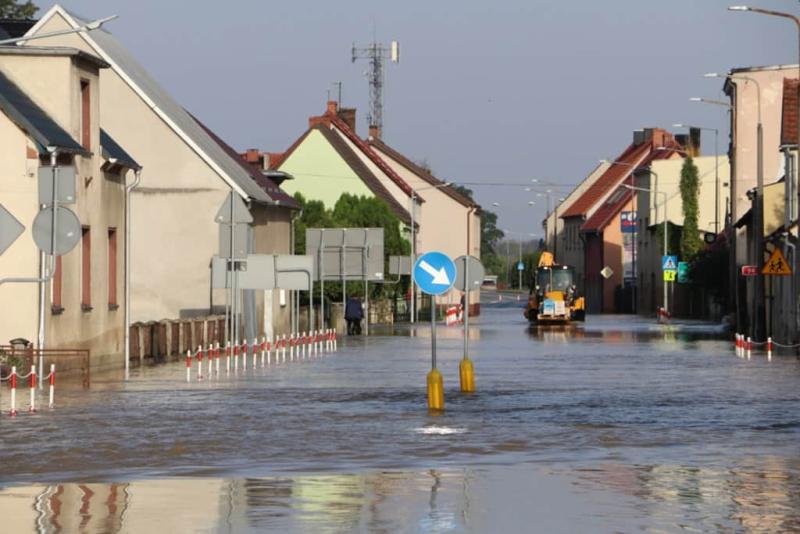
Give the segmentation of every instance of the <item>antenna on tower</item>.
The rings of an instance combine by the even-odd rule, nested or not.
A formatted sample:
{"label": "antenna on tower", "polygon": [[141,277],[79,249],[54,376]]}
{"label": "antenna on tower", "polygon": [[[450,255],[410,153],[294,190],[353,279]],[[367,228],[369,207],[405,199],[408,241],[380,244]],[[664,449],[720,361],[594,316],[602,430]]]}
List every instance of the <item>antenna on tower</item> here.
{"label": "antenna on tower", "polygon": [[352,51],[352,63],[359,59],[366,59],[370,65],[367,74],[369,82],[370,103],[367,119],[369,130],[376,132],[378,138],[383,129],[383,110],[384,60],[389,58],[392,63],[400,63],[400,49],[398,41],[392,41],[389,47],[375,41],[365,47],[360,48],[353,44]]}

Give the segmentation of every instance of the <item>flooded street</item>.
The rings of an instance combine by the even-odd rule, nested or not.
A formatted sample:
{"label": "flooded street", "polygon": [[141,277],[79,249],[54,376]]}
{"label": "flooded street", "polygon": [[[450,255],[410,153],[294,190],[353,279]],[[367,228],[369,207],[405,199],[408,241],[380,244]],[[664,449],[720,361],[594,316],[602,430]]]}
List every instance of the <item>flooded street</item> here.
{"label": "flooded street", "polygon": [[340,339],[338,352],[190,384],[185,384],[185,367],[179,362],[136,370],[125,384],[117,376],[93,377],[92,390],[58,389],[55,411],[2,419],[0,512],[6,532],[277,531],[341,532],[362,531],[393,532],[793,532],[800,531],[800,363],[793,354],[737,358],[732,343],[708,326],[692,324],[666,329],[642,318],[593,315],[585,325],[567,330],[530,330],[517,307],[485,307],[471,334],[478,392],[469,396],[458,393],[458,363],[462,355],[461,327],[439,327],[439,367],[445,379],[445,413],[428,415],[424,380],[430,364],[430,328],[399,326],[367,339]]}

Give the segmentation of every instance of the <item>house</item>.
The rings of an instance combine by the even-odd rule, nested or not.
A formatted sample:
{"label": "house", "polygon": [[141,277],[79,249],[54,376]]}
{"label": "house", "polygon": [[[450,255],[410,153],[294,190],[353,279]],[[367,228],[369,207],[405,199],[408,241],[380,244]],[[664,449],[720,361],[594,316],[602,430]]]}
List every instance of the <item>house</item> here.
{"label": "house", "polygon": [[587,177],[566,196],[563,201],[559,202],[544,220],[543,226],[545,233],[545,246],[554,253],[557,262],[574,267],[576,285],[580,295],[585,294],[585,270],[584,263],[585,257],[580,232],[580,227],[583,222],[581,218],[573,217],[566,220],[563,216],[572,204],[576,201],[608,170],[610,163],[605,161],[598,164]]}
{"label": "house", "polygon": [[[623,233],[622,217],[630,217],[634,209],[635,192],[623,185],[634,186],[632,171],[637,168],[649,166],[653,160],[680,156],[676,152],[664,149],[681,147],[673,135],[658,127],[634,131],[633,141],[609,166],[563,213],[564,225],[568,232],[576,227],[583,242],[585,274],[584,286],[588,313],[604,313],[632,311],[635,306],[635,299],[634,234]],[[606,266],[611,270],[608,278],[601,274]]]}
{"label": "house", "polygon": [[[663,235],[663,225],[665,217],[670,227],[675,226],[682,227],[684,223],[682,200],[680,192],[681,171],[685,162],[683,158],[653,160],[650,169],[654,173],[635,172],[636,185],[642,189],[637,193],[635,210],[638,214],[639,225],[636,243],[636,266],[639,291],[637,291],[637,314],[654,315],[663,305],[663,287],[662,258],[664,254]],[[699,150],[694,150],[693,164],[698,168],[699,187],[698,208],[698,229],[709,244],[714,243],[718,246],[725,246],[723,233],[717,234],[717,229],[725,223],[716,219],[718,214],[724,214],[729,201],[729,167],[727,158],[714,156],[699,156]],[[710,302],[711,296],[702,294],[706,288],[701,288],[692,295],[690,288],[683,288],[681,284],[673,284],[673,298],[668,310],[679,315],[696,314],[705,306],[709,309],[702,316],[720,319],[723,312],[720,302]],[[659,193],[653,196],[649,190],[655,190]],[[670,249],[670,253],[679,255],[678,251]],[[719,195],[717,195],[717,178],[719,182]],[[715,210],[715,199],[719,204]]]}
{"label": "house", "polygon": [[[212,255],[217,254],[219,228],[213,217],[231,192],[246,202],[255,221],[252,226],[254,237],[250,251],[256,253],[287,253],[291,220],[298,206],[266,177],[255,176],[233,151],[229,150],[166,92],[148,72],[112,34],[102,29],[38,39],[37,43],[68,46],[99,56],[110,66],[99,74],[103,90],[98,96],[103,128],[133,155],[142,167],[141,181],[131,194],[132,283],[131,322],[142,322],[166,319],[199,318],[221,313],[225,302],[225,290],[211,290],[209,266]],[[270,300],[270,293],[257,292],[245,297],[244,336],[260,335],[289,322],[289,306],[273,305],[276,312],[267,325],[264,317],[252,316],[258,300]],[[86,22],[58,5],[54,5],[27,34],[32,35],[79,27]]]}
{"label": "house", "polygon": [[[89,349],[94,367],[119,365],[125,339],[124,316],[126,289],[123,255],[126,232],[125,211],[126,189],[139,165],[114,138],[101,128],[100,99],[101,73],[110,66],[98,57],[75,48],[44,46],[0,46],[0,144],[3,148],[0,170],[4,185],[0,192],[0,203],[25,226],[25,231],[0,257],[0,278],[28,279],[27,284],[8,281],[0,286],[0,299],[6,304],[0,311],[0,345],[14,338],[23,338],[34,342],[38,348],[59,349]],[[40,209],[38,175],[42,175],[44,181],[55,172],[63,192],[74,188],[75,196],[60,207],[75,213],[79,225],[74,230],[75,246],[64,255],[53,257],[40,253],[32,237],[33,221]]]}
{"label": "house", "polygon": [[[441,251],[454,259],[467,254],[480,259],[481,239],[480,206],[470,198],[436,177],[427,169],[411,160],[379,138],[377,130],[373,129],[367,143],[386,164],[417,192],[423,192],[426,202],[417,206],[415,210],[415,221],[417,225],[416,248],[417,254],[429,251]],[[470,313],[474,315],[479,313],[480,290],[470,293]],[[452,293],[442,300],[453,302],[460,296]]]}
{"label": "house", "polygon": [[757,252],[747,241],[747,225],[742,221],[752,204],[747,193],[757,186],[758,169],[757,126],[760,119],[763,133],[763,179],[765,185],[776,182],[783,176],[784,157],[780,153],[784,79],[796,77],[798,65],[775,65],[731,69],[723,87],[730,100],[731,109],[730,122],[731,139],[729,153],[731,176],[731,218],[732,224],[730,279],[732,292],[731,301],[736,303],[736,330],[759,340],[765,337],[766,301],[754,303],[756,293],[764,294],[763,277],[744,277],[739,273],[743,265],[762,265],[766,259],[766,251]]}
{"label": "house", "polygon": [[300,192],[306,199],[320,201],[331,210],[343,193],[382,199],[408,230],[412,225],[410,209],[412,189],[368,144],[355,134],[355,109],[339,109],[337,102],[328,102],[325,114],[310,117],[307,130],[284,152],[273,156],[269,163],[270,168],[290,174],[294,179],[283,183],[284,190],[291,195]]}

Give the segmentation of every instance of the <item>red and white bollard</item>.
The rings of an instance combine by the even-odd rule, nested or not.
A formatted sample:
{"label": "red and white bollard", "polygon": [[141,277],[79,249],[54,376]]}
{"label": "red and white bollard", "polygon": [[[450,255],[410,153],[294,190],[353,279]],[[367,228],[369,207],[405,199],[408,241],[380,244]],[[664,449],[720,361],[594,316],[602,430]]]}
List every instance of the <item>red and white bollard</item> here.
{"label": "red and white bollard", "polygon": [[751,355],[752,344],[750,335],[746,339],[746,343],[745,345],[747,358],[750,359]]}
{"label": "red and white bollard", "polygon": [[272,340],[267,340],[266,345],[267,365],[271,365]]}
{"label": "red and white bollard", "polygon": [[230,341],[227,341],[226,344],[225,350],[225,354],[226,374],[228,375],[230,374],[231,362],[230,358],[231,356],[231,352]]}
{"label": "red and white bollard", "polygon": [[283,333],[281,342],[282,350],[282,358],[283,362],[286,362],[287,350],[287,338],[285,333],[284,335]]}
{"label": "red and white bollard", "polygon": [[771,361],[773,345],[772,338],[768,336],[767,343],[767,352],[768,360],[770,360]]}
{"label": "red and white bollard", "polygon": [[251,342],[252,358],[252,364],[254,371],[257,367],[258,347],[257,339],[253,339]]}
{"label": "red and white bollard", "polygon": [[203,377],[203,351],[202,346],[198,346],[196,357],[197,357],[197,375],[198,381],[202,381]]}
{"label": "red and white bollard", "polygon": [[191,382],[191,370],[192,364],[191,359],[192,361],[191,351],[187,349],[186,360],[186,382],[189,383]]}
{"label": "red and white bollard", "polygon": [[738,356],[740,352],[740,335],[741,334],[737,333],[735,335],[735,351],[737,355]]}
{"label": "red and white bollard", "polygon": [[233,344],[233,366],[234,372],[238,372],[239,353],[239,349],[238,340],[236,340]]}
{"label": "red and white bollard", "polygon": [[307,336],[305,331],[303,331],[301,335],[301,346],[302,356],[305,358],[307,354]]}
{"label": "red and white bollard", "polygon": [[241,346],[241,351],[243,366],[243,371],[247,371],[248,359],[248,348],[246,340],[243,340]]}
{"label": "red and white bollard", "polygon": [[220,364],[221,350],[220,343],[218,342],[216,343],[215,354],[215,371],[217,378],[220,374]]}
{"label": "red and white bollard", "polygon": [[51,364],[50,370],[49,381],[49,407],[51,410],[54,406],[54,398],[55,376],[55,364]]}
{"label": "red and white bollard", "polygon": [[289,349],[290,361],[294,360],[295,338],[295,337],[294,333],[291,333],[289,337]]}
{"label": "red and white bollard", "polygon": [[31,369],[29,384],[30,388],[30,401],[29,412],[33,413],[36,411],[35,404],[35,392],[37,384],[36,366],[32,364]]}
{"label": "red and white bollard", "polygon": [[16,404],[16,398],[17,376],[16,367],[14,366],[11,371],[10,380],[10,385],[11,389],[10,396],[10,402],[11,404],[9,414],[11,417],[15,417],[17,415]]}
{"label": "red and white bollard", "polygon": [[207,358],[208,367],[207,372],[207,377],[210,379],[213,375],[214,348],[213,344],[209,344],[206,352]]}
{"label": "red and white bollard", "polygon": [[266,351],[266,336],[264,336],[260,345],[261,363],[261,367],[263,368],[265,367]]}

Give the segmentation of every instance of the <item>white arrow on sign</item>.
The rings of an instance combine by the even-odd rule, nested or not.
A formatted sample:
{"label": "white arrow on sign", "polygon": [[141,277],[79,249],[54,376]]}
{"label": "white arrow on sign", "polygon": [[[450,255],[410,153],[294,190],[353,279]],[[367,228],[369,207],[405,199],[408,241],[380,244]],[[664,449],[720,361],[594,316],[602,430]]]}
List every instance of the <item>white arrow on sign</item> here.
{"label": "white arrow on sign", "polygon": [[420,268],[429,274],[433,277],[432,284],[449,286],[451,282],[444,267],[437,270],[424,260],[420,262]]}

